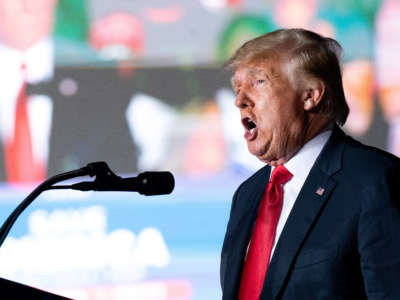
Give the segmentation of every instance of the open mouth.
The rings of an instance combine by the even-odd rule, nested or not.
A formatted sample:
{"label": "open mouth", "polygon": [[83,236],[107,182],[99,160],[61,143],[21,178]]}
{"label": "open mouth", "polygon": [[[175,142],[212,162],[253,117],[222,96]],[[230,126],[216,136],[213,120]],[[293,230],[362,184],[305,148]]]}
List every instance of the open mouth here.
{"label": "open mouth", "polygon": [[256,123],[249,118],[247,117],[242,119],[242,123],[244,126],[246,130],[250,130],[250,131],[256,128]]}
{"label": "open mouth", "polygon": [[245,136],[244,134],[245,139],[250,141],[251,140],[255,139],[257,132],[257,125],[253,120],[248,117],[242,119],[242,123],[245,129]]}

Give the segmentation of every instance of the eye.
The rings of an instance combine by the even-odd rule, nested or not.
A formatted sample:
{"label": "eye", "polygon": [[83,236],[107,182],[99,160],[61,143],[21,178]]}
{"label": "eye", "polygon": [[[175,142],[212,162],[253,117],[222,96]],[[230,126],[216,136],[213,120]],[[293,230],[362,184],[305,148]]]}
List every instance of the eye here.
{"label": "eye", "polygon": [[240,92],[240,86],[236,85],[232,85],[232,89],[235,94],[238,95]]}
{"label": "eye", "polygon": [[265,81],[264,79],[259,79],[256,81],[257,85],[263,84]]}

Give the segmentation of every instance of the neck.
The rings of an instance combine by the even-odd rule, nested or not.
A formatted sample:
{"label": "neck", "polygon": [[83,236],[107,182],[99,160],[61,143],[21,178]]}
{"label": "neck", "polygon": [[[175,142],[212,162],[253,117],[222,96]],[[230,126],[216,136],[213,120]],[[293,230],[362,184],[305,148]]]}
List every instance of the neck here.
{"label": "neck", "polygon": [[307,143],[312,139],[321,133],[332,128],[334,123],[330,120],[325,117],[315,116],[316,117],[311,117],[307,119],[307,127],[306,125],[303,137],[300,141],[297,147],[293,147],[291,152],[286,152],[286,156],[274,161],[267,162],[268,165],[275,167],[283,164],[287,162]]}
{"label": "neck", "polygon": [[319,134],[333,127],[334,122],[329,118],[328,119],[325,115],[319,114],[315,114],[311,113],[306,115],[306,123],[307,123],[306,127],[305,138],[303,144],[303,145]]}

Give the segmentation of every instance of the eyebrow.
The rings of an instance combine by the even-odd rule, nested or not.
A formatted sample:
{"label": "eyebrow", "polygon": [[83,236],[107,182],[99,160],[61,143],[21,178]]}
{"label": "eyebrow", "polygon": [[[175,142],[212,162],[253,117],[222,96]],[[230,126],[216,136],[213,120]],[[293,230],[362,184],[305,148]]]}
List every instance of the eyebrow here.
{"label": "eyebrow", "polygon": [[269,80],[270,78],[263,68],[259,68],[257,67],[255,68],[254,68],[250,70],[249,69],[250,76],[261,75],[265,76]]}
{"label": "eyebrow", "polygon": [[[262,75],[266,77],[270,82],[271,78],[263,68],[255,67],[250,69],[249,70],[248,72],[251,77],[254,77],[258,75]],[[230,81],[232,88],[236,88],[235,87],[237,84],[237,82],[234,75],[233,75],[230,80]]]}

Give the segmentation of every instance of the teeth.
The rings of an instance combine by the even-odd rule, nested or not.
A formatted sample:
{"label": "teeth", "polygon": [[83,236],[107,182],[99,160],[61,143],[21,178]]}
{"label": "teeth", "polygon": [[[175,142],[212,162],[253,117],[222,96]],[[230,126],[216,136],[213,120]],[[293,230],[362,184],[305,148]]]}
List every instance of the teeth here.
{"label": "teeth", "polygon": [[248,117],[246,121],[248,129],[251,130],[255,128],[256,126],[256,124],[249,118]]}
{"label": "teeth", "polygon": [[247,117],[245,118],[244,118],[242,122],[244,126],[247,130],[252,131],[255,127],[256,129],[256,123],[251,120],[251,119]]}

